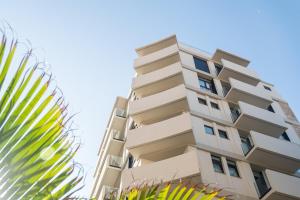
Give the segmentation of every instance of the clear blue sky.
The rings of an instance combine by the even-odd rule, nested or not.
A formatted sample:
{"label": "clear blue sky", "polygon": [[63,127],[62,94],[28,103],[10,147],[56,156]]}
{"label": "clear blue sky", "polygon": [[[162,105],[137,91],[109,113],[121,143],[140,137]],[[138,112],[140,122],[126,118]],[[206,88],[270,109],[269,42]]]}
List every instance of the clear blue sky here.
{"label": "clear blue sky", "polygon": [[112,106],[117,95],[127,96],[133,75],[133,60],[136,56],[134,50],[135,48],[175,33],[181,41],[211,52],[218,48],[226,50],[251,60],[251,66],[260,74],[261,78],[274,84],[283,96],[288,101],[298,117],[300,119],[300,96],[299,92],[300,80],[300,1],[294,0],[258,1],[240,1],[234,0],[222,1],[206,0],[185,1],[133,0],[107,1],[51,0],[37,1],[29,0],[23,1],[9,0],[1,2],[0,11],[0,19],[8,21],[14,28],[21,39],[29,39],[42,59],[46,59],[52,65],[51,69],[54,74],[58,84],[63,91],[73,113],[80,112],[75,119],[83,144],[77,159],[84,166],[87,173],[86,188],[81,191],[82,195],[87,196],[90,192],[92,181],[92,176],[96,163],[96,155]]}

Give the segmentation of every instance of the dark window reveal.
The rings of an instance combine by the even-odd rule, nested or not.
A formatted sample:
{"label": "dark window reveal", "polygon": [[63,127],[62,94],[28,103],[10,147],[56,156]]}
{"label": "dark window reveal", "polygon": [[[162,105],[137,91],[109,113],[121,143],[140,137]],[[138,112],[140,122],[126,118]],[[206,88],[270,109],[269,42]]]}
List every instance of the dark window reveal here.
{"label": "dark window reveal", "polygon": [[220,130],[218,130],[219,135],[221,138],[228,139],[228,135],[227,135],[226,131]]}
{"label": "dark window reveal", "polygon": [[204,124],[205,132],[205,133],[210,135],[214,135],[214,131],[212,127],[205,125]]}
{"label": "dark window reveal", "polygon": [[207,103],[205,99],[199,98],[198,97],[198,101],[200,104],[207,105]]}
{"label": "dark window reveal", "polygon": [[199,82],[200,88],[211,92],[215,94],[217,94],[215,86],[213,80],[207,80],[202,78],[198,78]]}
{"label": "dark window reveal", "polygon": [[239,173],[237,167],[236,162],[229,160],[227,160],[227,163],[229,171],[230,176],[239,177]]}
{"label": "dark window reveal", "polygon": [[211,107],[215,109],[219,110],[219,105],[217,103],[211,102]]}
{"label": "dark window reveal", "polygon": [[196,68],[197,69],[205,72],[210,73],[208,66],[207,61],[204,60],[199,58],[194,57],[194,61]]}
{"label": "dark window reveal", "polygon": [[214,169],[214,171],[220,173],[224,173],[222,162],[220,157],[216,156],[212,156],[214,155],[211,156]]}

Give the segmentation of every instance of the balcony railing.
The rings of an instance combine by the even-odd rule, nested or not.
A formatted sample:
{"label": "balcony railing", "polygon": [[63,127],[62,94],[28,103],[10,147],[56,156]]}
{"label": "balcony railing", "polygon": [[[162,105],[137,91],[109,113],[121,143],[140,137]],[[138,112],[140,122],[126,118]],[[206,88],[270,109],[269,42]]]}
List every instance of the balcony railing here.
{"label": "balcony railing", "polygon": [[103,188],[104,198],[102,199],[107,200],[116,199],[118,194],[118,188],[115,188],[107,186],[103,186]]}
{"label": "balcony railing", "polygon": [[126,118],[126,111],[125,110],[120,108],[116,108],[115,112],[116,116],[124,118]]}
{"label": "balcony railing", "polygon": [[229,91],[230,91],[231,87],[230,85],[222,85],[223,95],[225,98],[227,94]]}
{"label": "balcony railing", "polygon": [[123,161],[122,157],[111,155],[110,155],[107,157],[108,161],[108,165],[112,167],[121,168],[122,168]]}

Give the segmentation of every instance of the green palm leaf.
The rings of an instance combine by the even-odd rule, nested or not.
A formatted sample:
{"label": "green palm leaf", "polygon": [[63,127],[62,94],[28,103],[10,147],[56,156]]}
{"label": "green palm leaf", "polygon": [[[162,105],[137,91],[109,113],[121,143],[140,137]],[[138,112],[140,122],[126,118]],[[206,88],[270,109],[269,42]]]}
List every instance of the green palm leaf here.
{"label": "green palm leaf", "polygon": [[0,199],[63,199],[71,196],[79,189],[82,182],[82,173],[78,173],[78,166],[72,161],[78,149],[78,145],[72,134],[69,127],[66,107],[63,103],[63,99],[55,92],[50,83],[51,78],[46,76],[44,71],[36,64],[31,66],[31,50],[20,59],[19,64],[14,73],[10,74],[14,69],[13,64],[18,62],[17,53],[18,45],[17,41],[8,39],[6,35],[2,35],[2,39],[0,43]]}
{"label": "green palm leaf", "polygon": [[188,186],[181,183],[176,184],[172,184],[168,183],[169,184],[161,184],[149,186],[145,185],[139,188],[135,187],[129,190],[123,191],[118,199],[114,194],[109,195],[111,200],[117,200],[117,199],[121,200],[125,199],[134,200],[143,200],[147,199],[164,200],[173,200],[177,199],[182,200],[221,200],[230,199],[223,196],[218,196],[220,190],[213,190],[208,192],[207,186],[205,186],[198,188],[195,186],[188,187]]}

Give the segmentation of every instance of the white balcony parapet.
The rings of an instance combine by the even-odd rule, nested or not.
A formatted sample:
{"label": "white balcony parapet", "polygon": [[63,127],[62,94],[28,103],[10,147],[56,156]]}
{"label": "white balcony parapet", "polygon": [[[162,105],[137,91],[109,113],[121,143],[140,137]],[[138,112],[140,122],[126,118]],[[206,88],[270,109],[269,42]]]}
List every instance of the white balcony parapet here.
{"label": "white balcony parapet", "polygon": [[228,82],[230,77],[255,86],[259,83],[260,80],[257,75],[256,72],[250,69],[231,62],[227,60],[222,59],[222,64],[223,66],[221,70],[218,75],[218,78],[221,80]]}

